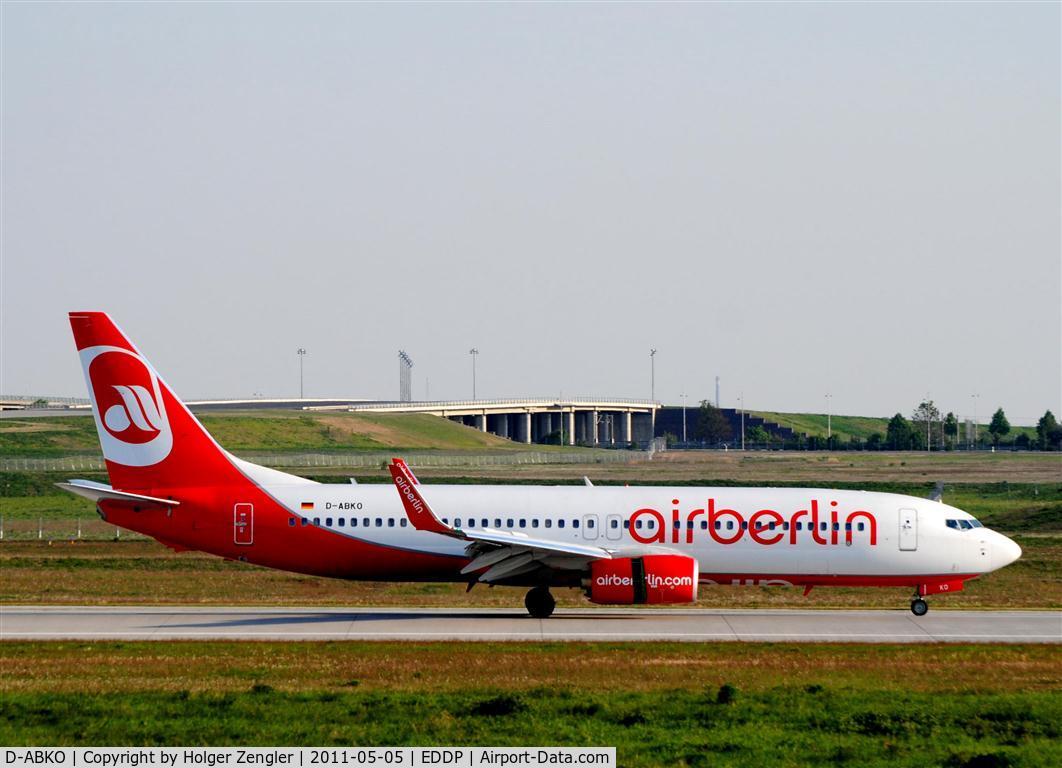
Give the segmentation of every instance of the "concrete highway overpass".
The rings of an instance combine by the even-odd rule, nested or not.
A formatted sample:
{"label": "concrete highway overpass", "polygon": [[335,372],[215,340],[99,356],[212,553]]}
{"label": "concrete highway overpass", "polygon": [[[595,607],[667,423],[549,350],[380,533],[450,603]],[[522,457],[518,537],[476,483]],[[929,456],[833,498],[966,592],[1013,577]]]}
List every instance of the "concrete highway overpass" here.
{"label": "concrete highway overpass", "polygon": [[578,444],[596,446],[609,445],[648,444],[654,436],[655,416],[660,404],[654,401],[625,398],[555,398],[448,401],[392,402],[371,402],[336,405],[310,406],[308,410],[337,410],[366,413],[427,413],[449,419],[517,442],[530,443],[559,442],[569,445]]}

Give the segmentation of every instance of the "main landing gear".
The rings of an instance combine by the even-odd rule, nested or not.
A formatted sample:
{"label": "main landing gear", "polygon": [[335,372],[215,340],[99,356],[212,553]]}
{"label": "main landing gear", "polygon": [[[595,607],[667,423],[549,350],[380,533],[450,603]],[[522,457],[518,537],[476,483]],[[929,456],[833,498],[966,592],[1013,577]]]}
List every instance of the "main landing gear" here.
{"label": "main landing gear", "polygon": [[926,615],[929,609],[928,604],[921,596],[917,595],[912,599],[910,608],[913,614],[920,617]]}
{"label": "main landing gear", "polygon": [[556,603],[548,588],[543,586],[531,588],[525,597],[525,606],[531,617],[541,619],[547,618],[551,616],[555,608]]}

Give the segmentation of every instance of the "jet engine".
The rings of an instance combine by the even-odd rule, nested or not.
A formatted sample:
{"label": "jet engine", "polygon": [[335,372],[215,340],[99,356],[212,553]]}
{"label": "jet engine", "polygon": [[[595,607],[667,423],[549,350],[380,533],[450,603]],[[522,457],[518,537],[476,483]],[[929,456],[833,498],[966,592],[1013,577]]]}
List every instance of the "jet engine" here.
{"label": "jet engine", "polygon": [[660,604],[693,602],[697,599],[699,568],[695,558],[677,554],[658,554],[632,558],[620,558],[592,561],[589,582],[586,586],[589,599],[597,604]]}

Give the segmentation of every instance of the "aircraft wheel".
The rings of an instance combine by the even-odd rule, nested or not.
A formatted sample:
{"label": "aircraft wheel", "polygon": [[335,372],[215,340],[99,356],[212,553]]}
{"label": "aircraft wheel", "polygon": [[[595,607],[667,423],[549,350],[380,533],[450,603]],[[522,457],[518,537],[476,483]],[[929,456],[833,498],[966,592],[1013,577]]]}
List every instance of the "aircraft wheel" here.
{"label": "aircraft wheel", "polygon": [[529,591],[525,597],[525,606],[531,617],[541,619],[547,618],[551,616],[555,608],[556,602],[547,587],[535,587]]}
{"label": "aircraft wheel", "polygon": [[911,601],[911,611],[916,616],[924,616],[928,611],[928,605],[926,601],[920,598],[917,598]]}

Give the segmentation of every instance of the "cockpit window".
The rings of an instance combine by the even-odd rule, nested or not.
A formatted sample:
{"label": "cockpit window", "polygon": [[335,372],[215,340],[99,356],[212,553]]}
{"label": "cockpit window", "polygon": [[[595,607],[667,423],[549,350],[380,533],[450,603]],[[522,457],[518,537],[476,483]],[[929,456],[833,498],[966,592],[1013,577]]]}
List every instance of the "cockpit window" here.
{"label": "cockpit window", "polygon": [[957,530],[966,530],[984,527],[978,520],[970,518],[972,519],[947,519],[946,522],[947,527]]}

